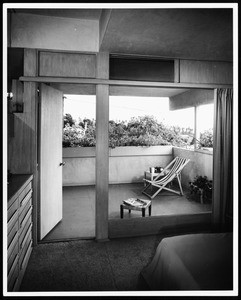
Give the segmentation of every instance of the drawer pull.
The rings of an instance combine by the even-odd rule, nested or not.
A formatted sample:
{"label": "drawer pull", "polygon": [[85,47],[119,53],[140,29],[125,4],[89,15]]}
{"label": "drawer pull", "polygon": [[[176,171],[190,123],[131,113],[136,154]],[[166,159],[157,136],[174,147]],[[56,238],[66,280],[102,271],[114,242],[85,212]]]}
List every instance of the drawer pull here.
{"label": "drawer pull", "polygon": [[18,213],[18,212],[17,208],[11,217],[8,222],[8,225],[10,228],[13,222],[14,220],[15,222],[15,219]]}
{"label": "drawer pull", "polygon": [[29,227],[25,236],[20,246],[20,250],[22,250],[25,243],[27,239],[30,232],[31,232],[32,226],[32,222],[29,226]]}
{"label": "drawer pull", "polygon": [[31,215],[32,207],[31,205],[28,210],[21,223],[20,224],[20,229],[24,226],[27,221],[29,216]]}
{"label": "drawer pull", "polygon": [[16,231],[14,236],[11,241],[8,248],[8,253],[10,254],[12,251],[12,249],[15,245],[16,241],[18,238],[18,231]]}
{"label": "drawer pull", "polygon": [[24,206],[28,201],[31,197],[32,193],[32,191],[31,189],[28,193],[23,199],[20,204],[20,207]]}
{"label": "drawer pull", "polygon": [[32,239],[29,244],[24,258],[21,265],[20,270],[22,270],[24,265],[25,265],[26,261],[28,257],[28,255],[31,249],[32,243]]}

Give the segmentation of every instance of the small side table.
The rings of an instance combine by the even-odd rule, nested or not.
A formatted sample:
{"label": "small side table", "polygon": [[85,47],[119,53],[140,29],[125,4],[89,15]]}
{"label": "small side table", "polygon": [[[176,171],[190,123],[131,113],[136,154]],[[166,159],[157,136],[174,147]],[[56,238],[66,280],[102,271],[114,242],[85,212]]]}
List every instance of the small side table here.
{"label": "small side table", "polygon": [[142,217],[145,217],[145,211],[148,207],[149,212],[149,216],[151,216],[151,207],[152,203],[151,200],[145,200],[141,199],[146,202],[146,204],[142,206],[132,206],[125,204],[124,203],[120,205],[120,217],[123,218],[124,214],[124,209],[128,209],[129,211],[130,214],[131,212],[131,210],[141,211],[142,213]]}
{"label": "small side table", "polygon": [[[153,173],[149,171],[145,171],[144,174],[144,178],[146,179],[150,179],[151,181],[157,177],[160,173],[155,172]],[[145,180],[144,182],[144,186],[148,185],[147,184]]]}
{"label": "small side table", "polygon": [[[153,173],[149,171],[145,171],[144,174],[144,178],[146,179],[150,179],[151,181],[155,179],[159,174],[163,173],[163,174],[162,178],[163,177],[169,173],[170,171],[170,169],[166,169],[168,170],[165,170],[165,172],[155,172]],[[147,184],[145,180],[144,182],[144,186],[148,185]]]}

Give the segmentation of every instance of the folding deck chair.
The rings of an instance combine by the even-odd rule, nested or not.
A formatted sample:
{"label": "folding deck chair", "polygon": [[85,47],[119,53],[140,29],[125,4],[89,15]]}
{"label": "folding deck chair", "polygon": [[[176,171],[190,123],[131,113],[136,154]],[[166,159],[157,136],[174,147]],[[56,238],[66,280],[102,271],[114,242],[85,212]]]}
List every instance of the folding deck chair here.
{"label": "folding deck chair", "polygon": [[[181,184],[181,177],[180,179],[181,172],[185,166],[190,160],[191,159],[179,158],[181,157],[176,157],[171,163],[167,165],[159,175],[153,180],[143,179],[147,184],[142,193],[146,195],[151,199],[153,199],[160,191],[164,189],[177,194],[183,195],[183,192]],[[167,187],[166,188],[167,184],[171,183],[176,177],[177,179],[179,184],[180,192]],[[156,187],[158,188],[156,192],[152,195],[146,191],[152,187]],[[166,175],[166,170],[170,169],[168,170],[170,170]]]}

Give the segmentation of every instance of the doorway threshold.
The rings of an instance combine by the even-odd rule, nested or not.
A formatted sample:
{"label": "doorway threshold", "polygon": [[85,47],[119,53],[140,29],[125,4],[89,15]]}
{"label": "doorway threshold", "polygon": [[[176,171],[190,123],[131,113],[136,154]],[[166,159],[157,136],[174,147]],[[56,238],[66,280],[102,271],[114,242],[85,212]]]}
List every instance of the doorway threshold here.
{"label": "doorway threshold", "polygon": [[81,237],[71,238],[67,238],[51,239],[45,239],[45,238],[39,241],[38,240],[38,244],[54,243],[65,242],[77,241],[84,240],[95,240],[95,237],[93,236],[89,237]]}

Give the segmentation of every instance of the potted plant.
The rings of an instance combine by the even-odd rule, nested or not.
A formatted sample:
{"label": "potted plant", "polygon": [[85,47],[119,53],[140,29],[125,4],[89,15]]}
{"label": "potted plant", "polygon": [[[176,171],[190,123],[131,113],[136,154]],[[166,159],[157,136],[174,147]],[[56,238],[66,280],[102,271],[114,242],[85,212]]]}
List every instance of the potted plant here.
{"label": "potted plant", "polygon": [[196,176],[192,182],[189,182],[189,185],[191,198],[195,198],[194,199],[198,198],[203,205],[204,202],[211,202],[212,198],[212,180],[208,180],[207,176]]}

